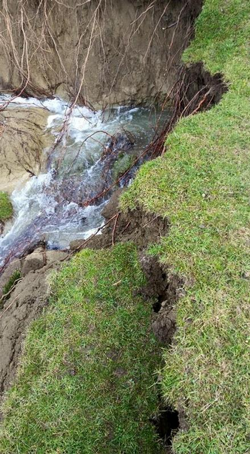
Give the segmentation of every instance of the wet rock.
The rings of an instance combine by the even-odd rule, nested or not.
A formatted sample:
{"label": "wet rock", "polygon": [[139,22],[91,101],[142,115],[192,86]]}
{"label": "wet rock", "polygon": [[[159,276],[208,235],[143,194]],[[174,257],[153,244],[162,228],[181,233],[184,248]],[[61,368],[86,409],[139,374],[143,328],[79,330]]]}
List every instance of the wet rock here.
{"label": "wet rock", "polygon": [[85,240],[83,239],[79,239],[81,240],[75,240],[70,243],[70,249],[72,252],[76,252],[80,250]]}
{"label": "wet rock", "polygon": [[56,262],[61,261],[68,256],[68,252],[58,251],[47,251],[43,248],[39,248],[32,253],[25,257],[21,269],[21,275],[24,277],[30,273],[40,269],[48,265],[51,265]]}
{"label": "wet rock", "polygon": [[46,257],[46,264],[50,265],[54,263],[56,263],[60,261],[64,261],[69,255],[69,253],[64,251],[54,250],[48,250],[50,251],[45,251]]}
{"label": "wet rock", "polygon": [[[103,163],[103,176],[105,180],[109,179],[110,183],[117,180],[119,176],[127,171],[132,165],[133,161],[135,157],[133,159],[133,151],[134,139],[128,131],[124,131],[124,133],[118,133],[111,138],[108,142],[102,155],[101,159]],[[131,177],[131,175],[127,175],[125,180],[121,183],[125,187]]]}
{"label": "wet rock", "polygon": [[108,220],[118,212],[119,206],[119,199],[121,195],[124,191],[124,189],[119,189],[113,193],[108,203],[106,204],[101,213],[103,217],[107,220]]}
{"label": "wet rock", "polygon": [[39,250],[35,251],[26,257],[23,264],[21,273],[23,277],[24,277],[31,272],[42,268],[44,267],[46,263],[46,259],[45,252],[41,250]]}
{"label": "wet rock", "polygon": [[133,146],[135,141],[131,134],[130,135],[127,131],[123,133],[118,133],[111,138],[109,140],[102,155],[102,159],[104,159],[109,155],[118,155],[120,151],[126,151],[130,150]]}

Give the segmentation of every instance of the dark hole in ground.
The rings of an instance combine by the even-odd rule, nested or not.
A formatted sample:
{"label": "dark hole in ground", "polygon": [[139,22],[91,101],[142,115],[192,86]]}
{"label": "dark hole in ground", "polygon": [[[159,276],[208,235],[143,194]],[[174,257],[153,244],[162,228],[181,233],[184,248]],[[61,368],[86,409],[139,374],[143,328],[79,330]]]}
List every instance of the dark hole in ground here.
{"label": "dark hole in ground", "polygon": [[159,311],[160,311],[162,307],[162,303],[166,300],[166,297],[168,286],[167,284],[165,291],[164,290],[164,294],[159,295],[156,302],[153,305],[153,310],[155,313],[159,313]]}
{"label": "dark hole in ground", "polygon": [[172,444],[172,440],[178,431],[180,426],[179,419],[179,415],[178,411],[169,406],[163,408],[158,416],[151,421],[155,427],[157,433],[163,442],[165,447],[170,447]]}
{"label": "dark hole in ground", "polygon": [[156,301],[153,305],[153,310],[156,314],[157,313],[159,312],[161,308],[161,304],[162,302],[158,300],[159,301]]}

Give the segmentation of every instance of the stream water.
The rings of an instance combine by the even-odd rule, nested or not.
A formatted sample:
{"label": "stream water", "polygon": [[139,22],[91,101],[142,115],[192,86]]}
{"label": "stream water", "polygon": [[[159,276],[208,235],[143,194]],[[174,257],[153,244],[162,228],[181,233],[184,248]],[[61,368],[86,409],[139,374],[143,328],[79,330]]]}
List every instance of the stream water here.
{"label": "stream water", "polygon": [[[66,249],[72,240],[88,238],[104,222],[101,213],[103,206],[110,197],[111,192],[89,204],[87,202],[106,189],[112,184],[119,174],[118,160],[122,168],[139,156],[154,137],[156,128],[169,117],[169,112],[161,112],[146,108],[117,107],[95,112],[85,107],[76,106],[73,110],[69,122],[68,134],[62,139],[60,144],[47,158],[47,166],[45,171],[39,175],[31,177],[24,186],[20,181],[11,197],[14,208],[14,220],[10,229],[4,236],[0,237],[0,267],[15,256],[21,256],[29,245],[35,244],[42,240],[46,242],[47,247],[53,249]],[[14,104],[10,104],[11,109],[14,105],[26,109],[32,106],[47,108],[49,112],[47,127],[56,139],[65,120],[65,115],[69,108],[68,104],[59,99],[47,99],[42,101],[32,98],[26,99],[17,97]],[[135,173],[137,167],[132,168],[127,177],[118,182],[120,186],[128,185]],[[2,101],[8,99],[1,96]],[[115,142],[110,136],[116,137]]]}

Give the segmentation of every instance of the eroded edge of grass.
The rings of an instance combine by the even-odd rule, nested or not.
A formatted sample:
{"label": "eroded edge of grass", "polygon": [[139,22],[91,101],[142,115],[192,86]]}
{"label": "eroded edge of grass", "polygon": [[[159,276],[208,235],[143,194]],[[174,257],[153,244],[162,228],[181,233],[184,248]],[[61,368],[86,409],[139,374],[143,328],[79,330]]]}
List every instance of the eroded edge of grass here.
{"label": "eroded edge of grass", "polygon": [[250,33],[250,3],[246,0],[206,0],[203,10],[196,23],[196,37],[184,56],[186,62],[203,61],[208,71],[222,73],[229,85],[229,90],[218,105],[209,111],[181,120],[167,139],[167,152],[164,156],[146,164],[141,168],[131,188],[122,198],[121,207],[134,209],[138,204],[146,211],[168,217],[171,223],[170,235],[163,239],[160,246],[151,247],[151,253],[159,254],[161,261],[172,265],[173,270],[186,278],[186,296],[178,304],[178,329],[172,349],[164,354],[166,362],[163,380],[163,387],[166,398],[176,408],[185,409],[189,429],[178,434],[174,440],[174,453],[179,454],[245,454],[248,449],[250,428],[249,413],[248,346],[249,334],[249,248],[250,240],[249,217],[249,172],[250,114],[249,107],[250,85],[249,39]]}

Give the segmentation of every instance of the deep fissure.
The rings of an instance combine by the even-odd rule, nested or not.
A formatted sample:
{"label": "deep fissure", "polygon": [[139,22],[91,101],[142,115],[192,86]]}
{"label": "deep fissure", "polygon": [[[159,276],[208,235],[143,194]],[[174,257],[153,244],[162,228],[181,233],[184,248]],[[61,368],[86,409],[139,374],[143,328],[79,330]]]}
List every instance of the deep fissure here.
{"label": "deep fissure", "polygon": [[[172,445],[172,439],[177,433],[180,427],[179,414],[177,410],[175,410],[170,406],[165,406],[160,412],[160,414],[152,420],[154,426],[156,431],[163,443],[166,448],[170,448]],[[162,401],[163,403],[163,398]]]}

